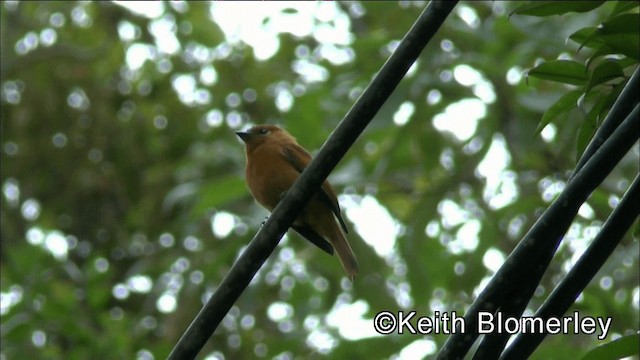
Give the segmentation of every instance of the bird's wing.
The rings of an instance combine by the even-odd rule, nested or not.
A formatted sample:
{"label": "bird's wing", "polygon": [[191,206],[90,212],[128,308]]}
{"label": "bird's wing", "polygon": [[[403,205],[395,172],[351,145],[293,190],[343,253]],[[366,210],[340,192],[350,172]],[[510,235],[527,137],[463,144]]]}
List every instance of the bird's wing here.
{"label": "bird's wing", "polygon": [[[303,148],[296,144],[288,144],[283,147],[283,153],[287,161],[292,164],[297,171],[301,173],[308,165],[312,158],[310,154]],[[336,216],[345,233],[349,233],[347,227],[342,217],[336,194],[331,187],[329,183],[325,180],[322,185],[322,191],[319,193],[322,200],[332,211]]]}
{"label": "bird's wing", "polygon": [[318,234],[310,227],[305,225],[293,225],[292,228],[302,236],[315,245],[330,255],[334,255],[334,249],[332,245]]}

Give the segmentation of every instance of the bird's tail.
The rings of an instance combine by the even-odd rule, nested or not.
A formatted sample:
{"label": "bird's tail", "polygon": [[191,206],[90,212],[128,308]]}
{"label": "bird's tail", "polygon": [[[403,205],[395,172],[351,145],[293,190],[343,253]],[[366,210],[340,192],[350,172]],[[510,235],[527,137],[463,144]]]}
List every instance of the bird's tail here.
{"label": "bird's tail", "polygon": [[331,237],[331,242],[337,254],[342,265],[350,279],[353,281],[354,276],[358,273],[358,264],[355,256],[345,236],[336,224],[334,228],[334,236]]}

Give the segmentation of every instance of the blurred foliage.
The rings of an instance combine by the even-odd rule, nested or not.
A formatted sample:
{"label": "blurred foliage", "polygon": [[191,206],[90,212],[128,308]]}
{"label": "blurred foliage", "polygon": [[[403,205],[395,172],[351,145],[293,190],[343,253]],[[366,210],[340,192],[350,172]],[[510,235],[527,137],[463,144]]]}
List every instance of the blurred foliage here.
{"label": "blurred foliage", "polygon": [[[228,36],[212,18],[229,7],[200,2],[162,2],[160,12],[148,17],[109,2],[2,2],[0,21],[2,158],[1,267],[2,358],[164,358],[268,214],[251,199],[243,181],[244,153],[233,131],[259,122],[283,124],[308,149],[318,149],[426,5],[422,2],[319,2],[311,33],[294,28],[278,33],[275,55],[258,60],[254,47]],[[574,166],[585,115],[571,107],[585,90],[592,95],[600,114],[607,112],[598,92],[616,93],[638,61],[608,42],[607,34],[584,31],[616,16],[637,16],[637,9],[626,2],[609,2],[562,15],[546,8],[535,17],[510,14],[520,4],[509,2],[460,2],[428,48],[331,177],[352,225],[350,239],[362,269],[353,286],[346,281],[338,261],[289,233],[200,354],[201,358],[314,358],[330,352],[331,357],[390,358],[418,339],[430,344],[421,354],[433,354],[447,336],[417,337],[410,335],[356,338],[339,310],[359,308],[368,322],[361,335],[372,334],[372,317],[379,311],[415,310],[427,317],[437,310],[463,312],[479,289],[562,187]],[[609,340],[638,331],[638,241],[629,234],[573,308],[584,315],[613,317]],[[528,309],[534,311],[592,239],[639,169],[637,147],[588,200],[565,240]],[[377,219],[355,218],[360,205],[374,199],[394,218],[397,235],[373,240],[394,242],[391,253],[380,254],[362,238]],[[537,353],[540,358],[571,358],[603,343],[593,335],[557,335],[545,340]],[[472,110],[441,122],[465,121],[472,134],[463,138],[438,128],[436,119],[464,100],[481,99],[486,112],[477,123],[467,122]],[[591,75],[563,84],[523,77],[526,68],[559,80],[552,70],[588,68]],[[269,12],[260,25],[271,32],[299,11],[292,7]],[[557,110],[564,100],[561,111],[538,136],[534,136],[545,111]],[[332,40],[345,24],[349,33],[346,41]],[[490,165],[501,170],[490,176],[482,169]],[[501,169],[496,148],[507,154]],[[174,38],[177,48],[166,50]]]}

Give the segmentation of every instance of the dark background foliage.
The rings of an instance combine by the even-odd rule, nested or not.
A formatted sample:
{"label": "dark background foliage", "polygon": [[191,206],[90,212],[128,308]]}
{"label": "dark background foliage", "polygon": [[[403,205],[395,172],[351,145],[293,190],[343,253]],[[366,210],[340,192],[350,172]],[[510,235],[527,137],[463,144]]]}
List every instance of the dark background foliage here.
{"label": "dark background foliage", "polygon": [[[268,214],[252,200],[243,181],[244,152],[233,132],[255,123],[283,124],[307,149],[318,149],[425,6],[425,2],[315,3],[310,32],[290,25],[305,12],[293,5],[276,11],[265,3],[252,9],[267,14],[259,25],[270,35],[256,41],[263,43],[278,39],[269,58],[224,31],[214,19],[228,17],[248,27],[251,19],[228,9],[239,4],[163,2],[158,13],[144,15],[110,2],[1,2],[2,152],[1,272],[2,358],[164,358]],[[202,358],[302,358],[319,356],[369,358],[434,354],[447,336],[372,336],[371,318],[379,311],[415,310],[428,317],[435,311],[456,311],[461,315],[501,262],[562,187],[598,120],[571,105],[536,136],[544,112],[575,87],[523,75],[544,60],[572,60],[584,64],[594,52],[566,39],[580,29],[599,24],[621,6],[614,1],[583,13],[541,17],[509,14],[519,2],[468,2],[459,4],[431,44],[330,178],[338,192],[351,226],[350,241],[361,263],[361,274],[350,286],[337,261],[289,233],[240,299],[201,354]],[[585,315],[613,317],[609,340],[638,330],[638,241],[630,232],[572,309]],[[532,313],[586,248],[639,169],[637,145],[585,204],[527,309]],[[602,343],[594,335],[549,336],[536,354],[542,358],[572,358]],[[607,59],[618,62],[622,73],[595,85],[587,105],[618,91],[638,60],[625,56]],[[451,125],[458,133],[442,130]]]}

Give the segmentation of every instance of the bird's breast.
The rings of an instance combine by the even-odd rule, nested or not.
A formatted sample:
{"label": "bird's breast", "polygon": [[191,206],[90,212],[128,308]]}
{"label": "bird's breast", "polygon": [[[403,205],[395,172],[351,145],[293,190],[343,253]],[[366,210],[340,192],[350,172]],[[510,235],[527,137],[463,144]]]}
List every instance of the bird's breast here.
{"label": "bird's breast", "polygon": [[290,164],[286,160],[280,151],[271,147],[262,147],[256,149],[248,158],[246,169],[246,175],[247,183],[251,192],[258,202],[270,211],[274,209],[280,200],[282,196],[293,184],[299,176],[298,171]]}

